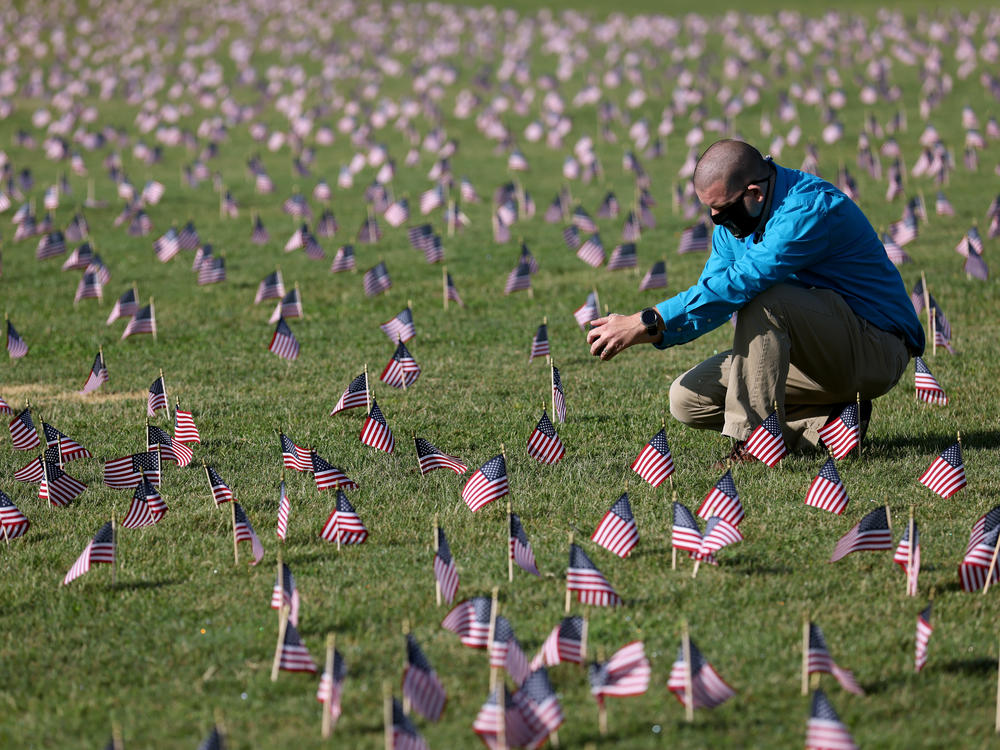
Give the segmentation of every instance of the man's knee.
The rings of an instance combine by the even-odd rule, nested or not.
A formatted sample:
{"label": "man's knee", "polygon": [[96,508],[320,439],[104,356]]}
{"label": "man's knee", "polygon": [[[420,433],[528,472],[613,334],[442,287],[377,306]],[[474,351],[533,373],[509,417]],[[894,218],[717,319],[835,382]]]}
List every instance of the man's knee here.
{"label": "man's knee", "polygon": [[680,422],[690,426],[697,421],[696,414],[700,406],[698,399],[698,394],[683,385],[683,375],[675,379],[669,389],[669,404],[671,415]]}

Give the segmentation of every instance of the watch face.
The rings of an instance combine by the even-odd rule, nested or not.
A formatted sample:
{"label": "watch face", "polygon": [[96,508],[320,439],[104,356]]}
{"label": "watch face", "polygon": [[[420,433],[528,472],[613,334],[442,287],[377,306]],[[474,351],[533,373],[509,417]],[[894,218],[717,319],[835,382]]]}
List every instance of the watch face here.
{"label": "watch face", "polygon": [[641,321],[643,325],[647,327],[656,326],[658,323],[658,317],[656,311],[652,308],[645,308],[641,314]]}

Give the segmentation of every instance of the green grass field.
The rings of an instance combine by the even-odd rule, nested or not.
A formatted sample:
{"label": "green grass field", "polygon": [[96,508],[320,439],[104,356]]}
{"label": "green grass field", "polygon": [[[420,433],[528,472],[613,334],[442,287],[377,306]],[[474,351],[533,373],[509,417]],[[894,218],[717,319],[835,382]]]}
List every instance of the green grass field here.
{"label": "green grass field", "polygon": [[[460,144],[453,171],[470,179],[486,202],[465,207],[471,228],[444,241],[446,264],[467,306],[441,307],[441,270],[408,247],[405,228],[390,228],[377,246],[355,245],[359,273],[328,273],[337,246],[352,242],[365,215],[364,190],[375,170],[365,168],[348,191],[336,188],[337,171],[358,150],[344,133],[317,149],[311,177],[293,175],[289,148],[272,153],[236,124],[208,162],[241,206],[238,219],[220,219],[211,179],[191,190],[179,178],[198,153],[172,146],[153,167],[134,158],[137,113],[143,100],[164,101],[178,68],[171,68],[164,88],[136,101],[87,99],[106,124],[130,133],[118,152],[134,185],[158,178],[167,188],[147,238],[111,226],[122,205],[100,162],[111,148],[81,152],[105,209],[83,209],[96,247],[113,275],[102,301],[72,302],[79,275],[34,259],[36,238],[13,242],[12,210],[0,215],[2,306],[31,350],[23,360],[0,360],[0,395],[18,411],[29,399],[37,425],[45,419],[94,453],[66,469],[90,487],[70,508],[51,508],[12,475],[33,456],[0,439],[0,485],[33,523],[27,536],[0,547],[0,747],[102,748],[116,720],[129,747],[194,748],[221,713],[233,748],[382,747],[382,681],[398,690],[404,663],[403,622],[409,623],[449,692],[442,722],[415,721],[432,749],[478,747],[471,725],[488,692],[488,658],[439,626],[448,608],[435,606],[431,538],[434,513],[447,533],[461,576],[458,599],[499,589],[500,605],[530,658],[562,616],[569,532],[626,600],[622,609],[589,609],[589,655],[610,654],[630,640],[643,639],[654,670],[649,692],[609,703],[609,736],[601,737],[584,669],[568,663],[549,670],[567,720],[558,733],[563,747],[800,747],[810,707],[800,692],[801,624],[806,612],[823,628],[834,660],[853,671],[868,695],[849,696],[827,675],[821,683],[860,747],[984,747],[993,742],[998,630],[996,596],[963,593],[956,574],[973,521],[1000,501],[1000,415],[996,284],[967,279],[954,247],[971,225],[980,224],[998,188],[999,142],[988,140],[975,173],[962,166],[961,106],[972,105],[982,122],[1000,109],[979,78],[994,71],[985,60],[965,79],[957,75],[954,32],[938,45],[953,88],[929,117],[958,162],[945,189],[957,215],[935,216],[933,181],[906,176],[907,197],[923,192],[931,214],[900,273],[909,289],[923,272],[953,326],[956,353],[925,358],[952,401],[937,408],[914,399],[912,364],[896,389],[878,401],[863,457],[838,466],[852,501],[841,518],[802,505],[821,455],[790,456],[773,469],[750,463],[733,470],[746,514],[744,539],[692,579],[690,560],[670,570],[670,490],[643,484],[628,467],[665,416],[678,498],[694,510],[721,474],[711,465],[729,451],[728,439],[684,428],[669,418],[666,387],[680,373],[729,344],[729,326],[665,353],[642,346],[603,364],[591,357],[572,315],[594,285],[611,311],[630,313],[684,289],[697,278],[705,256],[675,254],[684,219],[670,208],[690,121],[679,114],[661,159],[641,158],[652,179],[657,227],[642,234],[638,270],[611,272],[582,265],[541,215],[562,184],[561,163],[579,136],[594,135],[605,179],[570,187],[591,215],[608,189],[630,201],[633,179],[620,168],[628,127],[615,123],[616,145],[597,138],[595,107],[569,108],[575,126],[560,150],[518,141],[532,168],[521,177],[540,213],[515,225],[511,244],[493,243],[489,196],[508,176],[505,157],[467,121],[453,117],[454,98],[486,61],[460,54],[450,57],[460,76],[440,101],[444,127]],[[331,741],[321,741],[315,677],[285,673],[269,681],[278,617],[268,608],[277,552],[278,428],[345,470],[362,487],[350,497],[371,535],[364,546],[339,550],[318,537],[335,499],[304,475],[285,476],[293,510],[283,554],[302,592],[302,637],[319,663],[331,631],[348,665],[343,715]],[[162,368],[170,397],[192,412],[203,439],[189,468],[166,467],[161,491],[170,511],[160,525],[119,534],[117,587],[105,565],[64,587],[60,580],[103,522],[126,511],[131,494],[102,485],[102,461],[144,449],[145,393]],[[808,142],[818,142],[820,174],[832,180],[843,163],[858,180],[862,207],[878,230],[899,218],[903,203],[854,166],[857,139],[869,110],[883,124],[904,108],[909,129],[896,135],[908,169],[919,154],[919,69],[894,61],[888,77],[904,94],[899,104],[864,108],[857,95],[866,62],[849,45],[833,56],[849,103],[839,114],[846,137],[824,146],[818,110],[797,101],[803,140],[776,160],[798,168]],[[471,515],[459,496],[466,477],[417,471],[413,433],[476,467],[506,447],[513,505],[531,539],[543,578],[506,577],[507,526],[502,501]],[[378,327],[410,301],[419,335],[408,345],[423,373],[405,393],[377,383],[376,395],[398,442],[394,455],[379,454],[358,441],[362,409],[328,417],[345,386],[367,365],[375,380],[394,350]],[[857,553],[832,566],[826,562],[837,539],[878,503],[891,506],[895,541],[913,505],[924,545],[919,597],[909,598],[890,553]],[[735,699],[689,723],[666,686],[684,619],[707,659],[737,691]],[[568,417],[559,430],[568,455],[553,467],[528,458],[524,445],[550,395],[545,362],[526,362],[529,343],[544,315],[565,387]],[[332,185],[339,230],[321,262],[281,249],[296,225],[280,208],[295,188],[308,195],[321,176]],[[30,118],[51,100],[14,94],[12,114],[0,123],[0,142],[17,171],[31,167],[38,213],[43,190],[69,168],[12,139],[21,128],[44,140]],[[306,318],[288,322],[302,347],[290,365],[269,353],[271,302],[252,305],[257,283],[280,264],[286,285],[300,284]],[[227,261],[227,282],[198,288],[189,253],[159,264],[150,244],[172,224],[190,221]],[[209,10],[160,7],[161,15],[123,24],[121,35],[159,40],[164,61],[179,63],[187,37],[159,26],[172,17],[198,41],[218,22]],[[777,92],[811,79],[826,86],[816,43],[803,72],[775,76],[764,58],[762,100],[735,117],[732,130],[767,150],[758,126],[765,111],[776,125]],[[234,567],[229,509],[213,504],[201,460],[215,467],[235,492],[268,551],[258,568],[247,567],[248,544]],[[627,483],[642,540],[624,561],[586,540]],[[961,430],[969,486],[947,501],[935,496],[916,479]],[[159,334],[119,341],[124,322],[104,326],[110,306],[135,280],[142,300],[154,296]],[[394,192],[408,195],[414,211],[435,157],[423,150],[416,169],[401,165],[409,144],[391,124],[373,135],[398,162]],[[656,126],[676,84],[677,68],[643,69],[652,96],[631,116]],[[708,118],[721,114],[716,92],[727,51],[713,25],[701,60]],[[523,238],[541,265],[532,294],[501,295]],[[927,668],[913,674],[914,620],[934,591],[934,629]],[[307,46],[286,57],[263,44],[254,66],[301,64],[307,76],[322,70]],[[592,38],[590,56],[561,87],[568,102],[592,69],[602,74],[606,45]],[[394,280],[389,293],[366,299],[360,273],[382,259]],[[112,380],[94,395],[77,395],[100,345]],[[73,191],[53,214],[64,227],[86,196],[88,179],[68,173]],[[638,279],[659,258],[668,259],[669,289],[639,294]],[[276,186],[273,196],[256,195],[245,161],[258,152]],[[320,46],[306,16],[251,34],[261,42],[295,29]],[[33,58],[25,36],[17,76],[23,86],[33,66],[53,70],[52,49]],[[217,111],[184,94],[193,111],[176,124],[193,132]],[[412,96],[410,74],[385,80],[380,97]],[[251,211],[258,211],[272,237],[265,247],[250,245]],[[230,76],[229,42],[247,33],[232,20],[216,54]],[[531,77],[556,70],[536,34]],[[253,119],[288,130],[273,99]],[[607,249],[617,245],[622,218],[599,222]],[[529,116],[503,115],[516,137],[537,114],[540,90]],[[982,48],[991,32],[979,5],[971,39]],[[926,24],[908,9],[906,31],[924,40]],[[236,102],[258,102],[254,88],[229,84]],[[355,77],[335,84],[335,94],[349,98],[359,86]],[[348,22],[332,25],[333,37],[346,45],[353,33]],[[311,88],[302,109],[333,102]],[[342,113],[330,106],[316,121],[335,125]],[[621,108],[630,86],[604,91]],[[436,31],[416,25],[405,30],[417,41]],[[737,91],[753,70],[744,66],[729,86]],[[985,260],[993,265],[996,240],[986,240]],[[422,135],[432,126],[420,115],[413,122]],[[149,54],[122,64],[148,67]]]}

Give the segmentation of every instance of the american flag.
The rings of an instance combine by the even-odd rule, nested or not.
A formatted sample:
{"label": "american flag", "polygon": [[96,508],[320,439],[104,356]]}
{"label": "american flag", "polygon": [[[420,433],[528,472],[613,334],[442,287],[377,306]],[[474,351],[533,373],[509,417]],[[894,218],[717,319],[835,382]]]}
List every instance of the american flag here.
{"label": "american flag", "polygon": [[567,574],[567,590],[576,592],[578,601],[582,603],[597,606],[618,606],[622,604],[621,599],[610,584],[592,562],[581,547],[575,544],[571,544]]}
{"label": "american flag", "polygon": [[764,462],[768,467],[773,467],[785,456],[787,452],[782,435],[782,430],[775,410],[753,432],[745,443],[745,451]]}
{"label": "american flag", "polygon": [[892,234],[882,234],[882,242],[887,256],[894,265],[901,265],[905,263],[912,262],[912,258],[908,254],[896,240]]}
{"label": "american flag", "polygon": [[917,356],[914,360],[915,366],[915,385],[917,398],[930,404],[947,405],[948,398],[943,389],[939,384],[921,357]]}
{"label": "american flag", "polygon": [[447,468],[459,475],[464,474],[469,468],[456,457],[446,454],[425,439],[414,437],[420,471],[422,475],[439,468]]}
{"label": "american flag", "polygon": [[110,564],[114,563],[115,557],[115,549],[114,534],[110,520],[104,524],[86,547],[63,579],[64,586],[89,571],[91,564],[101,563]]}
{"label": "american flag", "polygon": [[808,489],[805,499],[805,504],[825,510],[838,515],[842,514],[849,502],[849,498],[832,458],[827,458]]}
{"label": "american flag", "polygon": [[311,210],[307,203],[305,196],[300,193],[295,193],[284,201],[282,205],[283,212],[293,217],[298,218],[306,217],[312,215]]}
{"label": "american flag", "polygon": [[603,243],[599,235],[595,232],[580,245],[577,251],[577,257],[594,268],[600,267],[605,262],[606,256]]}
{"label": "american flag", "polygon": [[511,731],[515,737],[526,729],[529,740],[520,744],[525,747],[539,747],[550,734],[558,729],[564,721],[563,713],[555,692],[548,677],[546,667],[540,667],[532,672],[525,680],[519,690],[511,696],[511,707],[515,713],[514,722],[516,726]]}
{"label": "american flag", "polygon": [[622,558],[627,557],[639,540],[639,536],[634,516],[632,512],[627,491],[614,503],[601,520],[591,537],[594,542]]}
{"label": "american flag", "polygon": [[110,272],[99,255],[95,254],[92,260],[87,266],[85,270],[85,274],[93,274],[97,283],[101,286],[101,290],[97,297],[103,300],[103,285],[106,285],[110,280],[111,276]]}
{"label": "american flag", "polygon": [[290,622],[286,623],[284,638],[281,647],[279,667],[282,671],[314,673],[318,671],[317,667],[306,647],[303,643],[295,625]]}
{"label": "american flag", "polygon": [[639,291],[645,291],[667,287],[667,279],[666,264],[664,260],[656,261],[640,282],[639,287]]}
{"label": "american flag", "polygon": [[284,296],[285,290],[280,269],[279,268],[260,281],[254,300],[254,304],[258,304],[262,301],[268,299],[277,299]]}
{"label": "american flag", "polygon": [[348,500],[342,489],[337,489],[336,506],[328,518],[320,535],[322,539],[341,544],[361,544],[365,542],[368,536],[368,532],[354,508]]}
{"label": "american flag", "polygon": [[198,248],[195,254],[191,268],[192,272],[200,272],[202,266],[211,262],[213,255],[213,247],[210,243],[206,243]]}
{"label": "american flag", "polygon": [[392,453],[394,449],[394,437],[381,410],[373,397],[370,411],[363,424],[359,438],[361,442],[383,452]]}
{"label": "american flag", "polygon": [[193,420],[192,413],[187,411],[182,411],[177,403],[174,412],[174,441],[184,443],[200,443],[200,435]]}
{"label": "american flag", "polygon": [[562,234],[564,242],[570,250],[578,250],[583,243],[578,228],[572,225],[565,228]]}
{"label": "american flag", "polygon": [[547,324],[543,323],[538,328],[532,340],[529,355],[529,362],[538,357],[546,356],[550,354],[550,348],[547,328]]}
{"label": "american flag", "polygon": [[304,247],[306,240],[310,233],[307,224],[303,223],[289,238],[284,246],[284,251],[287,253]]}
{"label": "american flag", "polygon": [[393,355],[382,372],[380,380],[396,388],[409,387],[417,380],[422,370],[403,342],[399,341]]}
{"label": "american flag", "polygon": [[464,303],[461,298],[455,286],[450,273],[446,273],[446,295],[447,299],[456,302],[460,307],[464,307]]}
{"label": "american flag", "polygon": [[917,593],[917,585],[920,567],[920,537],[916,522],[913,522],[913,539],[911,545],[910,532],[910,524],[906,525],[901,539],[894,553],[893,561],[901,566],[907,578],[907,594],[915,597]]}
{"label": "american flag", "polygon": [[278,321],[277,325],[268,348],[273,353],[288,360],[295,360],[299,354],[299,344],[282,316]]}
{"label": "american flag", "polygon": [[876,551],[892,549],[892,538],[885,506],[880,506],[867,514],[846,534],[838,541],[829,562],[836,562],[852,552],[867,550]]}
{"label": "american flag", "polygon": [[441,527],[437,527],[436,549],[433,564],[435,578],[439,585],[442,596],[447,603],[451,604],[454,599],[459,583],[459,578],[455,562],[451,554],[445,533]]}
{"label": "american flag", "polygon": [[409,205],[407,199],[403,197],[389,205],[384,212],[383,215],[387,222],[393,227],[399,227],[409,219],[410,214]]}
{"label": "american flag", "polygon": [[15,450],[30,450],[40,446],[41,442],[31,415],[30,408],[25,408],[22,412],[15,417],[9,424],[9,430],[12,440],[13,446]]}
{"label": "american flag", "polygon": [[155,416],[155,412],[160,409],[169,409],[169,405],[164,381],[161,375],[150,386],[147,398],[147,416]]}
{"label": "american flag", "polygon": [[726,683],[702,654],[693,640],[689,640],[690,665],[685,661],[683,644],[679,647],[677,657],[672,667],[668,680],[668,688],[683,705],[687,706],[686,686],[689,679],[691,684],[691,703],[693,708],[716,708],[734,695],[735,691]]}
{"label": "american flag", "polygon": [[619,215],[620,209],[620,205],[618,200],[613,192],[609,191],[606,195],[597,211],[598,218],[615,218]]}
{"label": "american flag", "polygon": [[508,481],[505,458],[500,454],[487,461],[469,478],[461,493],[463,499],[471,511],[477,511],[489,503],[508,494]]}
{"label": "american flag", "polygon": [[212,731],[206,737],[198,747],[198,750],[224,750],[225,746],[224,737],[222,733],[218,727],[213,727]]}
{"label": "american flag", "polygon": [[93,246],[88,242],[85,242],[73,251],[62,265],[62,270],[84,270],[89,266],[94,256]]}
{"label": "american flag", "polygon": [[317,701],[325,703],[331,717],[331,725],[334,726],[342,712],[341,701],[343,683],[346,677],[346,665],[339,651],[334,649],[332,663],[329,671],[324,670],[317,691]]}
{"label": "american flag", "polygon": [[58,463],[50,462],[46,457],[43,468],[44,476],[38,495],[40,499],[48,499],[51,505],[58,507],[66,507],[86,490],[87,485],[65,473]]}
{"label": "american flag", "polygon": [[299,446],[286,435],[282,432],[279,432],[279,440],[283,463],[286,468],[301,472],[308,472],[313,470],[312,463],[309,450]]}
{"label": "american flag", "polygon": [[367,407],[368,402],[367,377],[367,373],[363,372],[352,380],[329,415],[332,416],[339,412],[349,409],[361,407]]}
{"label": "american flag", "polygon": [[489,750],[497,750],[500,746],[498,739],[501,729],[501,714],[498,699],[502,689],[505,709],[503,718],[506,747],[521,746],[530,739],[522,729],[524,723],[518,724],[513,714],[509,709],[512,698],[506,684],[499,684],[490,693],[485,702],[481,707],[472,725],[473,731],[477,733]]}
{"label": "american flag", "polygon": [[18,481],[29,483],[38,483],[44,481],[44,466],[40,457],[37,457],[14,473],[14,478]]}
{"label": "american flag", "polygon": [[637,256],[636,245],[633,243],[625,243],[616,246],[613,250],[607,266],[607,270],[617,270],[636,267],[637,263]]}
{"label": "american flag", "polygon": [[62,231],[56,231],[44,235],[39,240],[36,251],[36,259],[43,260],[65,253],[66,249],[65,239]]}
{"label": "american flag", "polygon": [[407,665],[404,670],[402,689],[403,696],[410,701],[413,709],[430,721],[439,721],[446,702],[446,693],[444,687],[412,633],[406,635]]}
{"label": "american flag", "polygon": [[169,509],[156,488],[151,484],[144,474],[138,484],[137,484],[133,494],[133,499],[138,498],[143,500],[147,505],[155,523],[160,521]]}
{"label": "american flag", "polygon": [[431,244],[434,233],[432,226],[429,224],[422,224],[416,226],[410,227],[407,231],[408,240],[412,247],[417,250],[424,251]]}
{"label": "american flag", "polygon": [[575,615],[565,617],[551,632],[542,645],[539,652],[532,661],[530,666],[533,671],[542,666],[554,666],[562,662],[583,663],[583,634],[585,623],[581,616]]}
{"label": "american flag", "polygon": [[556,366],[552,363],[551,368],[552,394],[555,415],[560,423],[565,423],[566,411],[565,396],[561,380],[560,372]]}
{"label": "american flag", "polygon": [[47,447],[57,447],[59,459],[59,463],[64,463],[81,458],[93,457],[91,453],[76,441],[70,438],[54,427],[43,421],[42,423],[44,435]]}
{"label": "american flag", "polygon": [[589,666],[588,673],[591,693],[600,703],[608,696],[625,697],[643,694],[648,689],[651,672],[651,666],[644,652],[644,644],[640,641],[633,641],[620,648],[605,663],[595,662]]}
{"label": "american flag", "polygon": [[82,275],[74,296],[74,303],[78,302],[83,299],[103,299],[103,287],[102,283],[98,278],[95,272],[88,270]]}
{"label": "american flag", "polygon": [[673,501],[672,548],[688,551],[692,555],[698,552],[701,546],[702,536],[694,516],[688,508],[680,502]]}
{"label": "american flag", "polygon": [[177,239],[181,250],[195,250],[201,245],[201,239],[192,221],[188,221],[178,234]]}
{"label": "american flag", "polygon": [[728,469],[707,494],[697,512],[698,516],[705,519],[715,516],[723,519],[736,526],[740,524],[745,515],[731,472]]}
{"label": "american flag", "polygon": [[383,292],[391,288],[392,284],[391,280],[384,262],[379,262],[378,264],[367,271],[364,276],[363,283],[366,296],[371,297]]}
{"label": "american flag", "polygon": [[943,192],[939,190],[937,193],[935,201],[935,210],[938,216],[954,216],[955,212],[953,206]]}
{"label": "american flag", "polygon": [[8,318],[7,323],[6,348],[11,359],[17,359],[25,356],[28,352],[29,347],[20,336]]}
{"label": "american flag", "polygon": [[269,241],[270,236],[259,215],[255,219],[250,241],[254,244],[265,244]]}
{"label": "american flag", "polygon": [[287,319],[292,318],[299,318],[303,317],[303,311],[300,292],[297,286],[289,290],[277,305],[268,320],[269,323],[275,323],[282,317]]}
{"label": "american flag", "polygon": [[951,346],[952,330],[949,322],[940,308],[931,295],[931,307],[934,317],[934,340],[936,345],[945,347],[946,350],[953,354],[955,353],[953,347]]}
{"label": "american flag", "polygon": [[459,636],[463,645],[476,648],[486,648],[489,644],[489,628],[492,611],[492,602],[490,598],[483,596],[478,596],[463,601],[454,607],[446,616],[442,623],[442,627]]}
{"label": "american flag", "polygon": [[189,465],[193,457],[193,452],[184,443],[174,440],[164,429],[151,424],[147,429],[147,448],[151,450],[159,445],[160,459],[172,461],[179,466],[183,467]]}
{"label": "american flag", "polygon": [[220,256],[205,260],[199,265],[197,285],[207,285],[216,283],[220,283],[226,280],[226,275],[225,258]]}
{"label": "american flag", "polygon": [[840,414],[832,419],[818,431],[820,437],[827,448],[837,460],[843,459],[856,447],[860,444],[859,408],[857,403],[849,403]]}
{"label": "american flag", "polygon": [[277,524],[277,537],[283,541],[286,539],[291,508],[290,502],[286,490],[285,483],[282,479],[279,486],[279,504]]}
{"label": "american flag", "polygon": [[499,614],[495,619],[493,640],[489,647],[489,660],[492,667],[504,668],[511,676],[516,685],[522,685],[530,673],[528,661],[508,619]]}
{"label": "american flag", "polygon": [[965,472],[960,443],[956,442],[939,455],[931,464],[919,479],[920,483],[932,490],[943,498],[949,498],[956,492],[966,486]]}
{"label": "american flag", "polygon": [[852,672],[837,665],[830,654],[822,631],[817,624],[809,622],[809,637],[807,657],[807,674],[820,673],[828,673],[833,675],[844,689],[854,694],[864,695],[864,691],[854,677]]}
{"label": "american flag", "polygon": [[409,306],[388,321],[380,325],[381,329],[392,342],[401,341],[405,342],[417,336],[411,308]]}
{"label": "american flag", "polygon": [[249,520],[244,510],[238,503],[234,501],[233,508],[235,523],[234,533],[237,543],[247,541],[251,542],[252,553],[254,560],[252,565],[258,564],[264,556],[264,549]]}
{"label": "american flag", "polygon": [[919,673],[925,665],[927,660],[929,639],[932,633],[933,629],[930,621],[931,617],[932,604],[930,601],[926,608],[919,613],[917,623],[915,641],[915,671]]}
{"label": "american flag", "polygon": [[970,247],[969,249],[968,256],[963,268],[968,277],[975,278],[985,281],[989,279],[989,269],[982,257],[982,255]]}
{"label": "american flag", "polygon": [[427,215],[444,204],[445,198],[443,189],[441,185],[436,185],[421,194],[419,200],[420,211],[422,215]]}
{"label": "american flag", "polygon": [[518,514],[510,513],[510,527],[509,531],[510,551],[510,558],[523,570],[540,578],[532,548],[520,520]]}
{"label": "american flag", "polygon": [[0,396],[0,413],[4,413],[13,414],[13,410],[5,400]]}
{"label": "american flag", "polygon": [[622,232],[622,239],[626,242],[635,242],[641,239],[641,232],[642,226],[635,212],[630,210],[623,223]]}
{"label": "american flag", "polygon": [[581,329],[585,328],[589,322],[600,317],[600,313],[598,297],[596,291],[592,291],[588,296],[585,302],[574,313],[574,317]]}
{"label": "american flag", "polygon": [[466,177],[462,177],[460,183],[460,192],[461,200],[466,203],[478,203],[481,199],[470,180]]}
{"label": "american flag", "polygon": [[516,291],[527,290],[531,288],[531,276],[530,267],[525,263],[519,263],[508,275],[505,283],[504,294],[508,295]]}
{"label": "american flag", "polygon": [[7,539],[17,538],[25,534],[30,526],[30,522],[17,507],[9,496],[0,489],[0,524],[3,528],[3,533]]}
{"label": "american flag", "polygon": [[670,476],[674,473],[674,465],[671,452],[666,439],[664,427],[646,444],[631,465],[632,470],[653,487],[658,487]]}
{"label": "american flag", "polygon": [[132,529],[154,525],[163,514],[154,517],[145,495],[142,490],[144,482],[140,482],[137,486],[132,498],[130,506],[126,515],[121,522],[121,527]]}
{"label": "american flag", "polygon": [[329,463],[312,450],[311,454],[312,470],[317,491],[323,491],[332,488],[343,487],[349,489],[357,489],[358,485],[352,480],[339,468]]}
{"label": "american flag", "polygon": [[158,259],[162,262],[167,262],[175,256],[181,249],[178,235],[175,229],[171,227],[160,237],[153,242],[153,248]]}
{"label": "american flag", "polygon": [[583,207],[578,205],[571,214],[571,220],[572,224],[584,232],[593,233],[597,231],[597,224]]}
{"label": "american flag", "polygon": [[534,430],[529,437],[527,444],[528,455],[545,464],[555,464],[565,455],[565,449],[552,423],[543,409],[543,413]]}
{"label": "american flag", "polygon": [[392,742],[391,747],[395,750],[429,750],[427,745],[415,726],[403,711],[402,706],[396,698],[392,698]]}
{"label": "american flag", "polygon": [[233,492],[214,468],[206,465],[205,467],[208,480],[210,483],[210,487],[216,506],[233,500]]}
{"label": "american flag", "polygon": [[154,309],[152,303],[138,310],[126,326],[120,339],[123,340],[134,334],[156,334],[156,325]]}
{"label": "american flag", "polygon": [[841,721],[822,690],[817,689],[813,695],[805,743],[806,750],[857,750],[857,746],[847,728]]}
{"label": "american flag", "polygon": [[[959,567],[959,575],[963,589],[968,592],[977,590],[985,584],[987,573],[1000,532],[1000,506],[997,506],[980,517],[973,526],[963,560]],[[991,584],[1000,578],[1000,566],[995,567]]]}
{"label": "american flag", "polygon": [[704,222],[698,222],[682,231],[678,247],[678,253],[683,254],[693,252],[706,251],[709,247],[709,233],[708,228]]}
{"label": "american flag", "polygon": [[297,627],[300,604],[300,596],[292,572],[286,563],[282,562],[280,576],[276,575],[269,608],[279,610],[286,605],[289,609],[289,622]]}
{"label": "american flag", "polygon": [[331,266],[330,271],[334,273],[353,270],[356,264],[353,246],[349,244],[340,247],[337,252]]}
{"label": "american flag", "polygon": [[743,536],[737,527],[728,521],[717,516],[713,516],[708,519],[699,548],[694,557],[699,560],[707,560],[714,563],[714,553],[729,545],[743,540]]}

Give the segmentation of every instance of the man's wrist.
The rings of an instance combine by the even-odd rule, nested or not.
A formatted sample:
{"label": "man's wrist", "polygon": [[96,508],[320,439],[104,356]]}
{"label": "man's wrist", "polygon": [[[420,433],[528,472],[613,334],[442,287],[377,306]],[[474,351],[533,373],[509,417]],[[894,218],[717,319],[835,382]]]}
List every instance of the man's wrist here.
{"label": "man's wrist", "polygon": [[658,310],[654,307],[649,307],[642,310],[640,314],[640,321],[644,327],[646,334],[651,337],[658,339],[662,337],[662,333],[665,329],[665,324]]}

